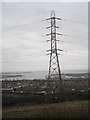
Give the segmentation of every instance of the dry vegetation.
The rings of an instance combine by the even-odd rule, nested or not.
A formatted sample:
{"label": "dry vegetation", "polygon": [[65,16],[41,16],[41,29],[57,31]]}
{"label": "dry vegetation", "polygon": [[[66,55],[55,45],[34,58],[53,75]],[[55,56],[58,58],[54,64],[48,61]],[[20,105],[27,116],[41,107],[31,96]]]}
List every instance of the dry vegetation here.
{"label": "dry vegetation", "polygon": [[44,104],[32,105],[28,103],[28,104],[23,103],[25,104],[22,106],[17,105],[15,106],[10,107],[10,106],[3,108],[3,118],[87,118],[88,116],[88,100],[83,100],[85,101],[81,101],[65,102],[60,103]]}

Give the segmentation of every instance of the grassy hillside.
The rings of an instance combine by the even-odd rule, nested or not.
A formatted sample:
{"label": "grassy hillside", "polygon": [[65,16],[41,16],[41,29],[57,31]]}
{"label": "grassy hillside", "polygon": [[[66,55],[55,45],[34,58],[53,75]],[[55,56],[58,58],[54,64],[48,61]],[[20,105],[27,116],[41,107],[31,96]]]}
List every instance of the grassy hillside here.
{"label": "grassy hillside", "polygon": [[3,115],[2,113],[3,118],[87,118],[88,116],[88,100],[82,100],[84,101],[79,101],[65,102],[59,103],[45,104],[41,104],[35,105],[27,104],[23,103],[25,104],[21,106],[19,105],[14,106],[10,107],[10,106],[3,108]]}

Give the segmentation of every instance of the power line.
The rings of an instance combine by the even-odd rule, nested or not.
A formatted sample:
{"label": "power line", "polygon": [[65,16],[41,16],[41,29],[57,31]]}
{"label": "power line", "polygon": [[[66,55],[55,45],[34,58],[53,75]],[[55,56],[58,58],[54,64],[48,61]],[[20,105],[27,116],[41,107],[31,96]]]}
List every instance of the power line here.
{"label": "power line", "polygon": [[[43,14],[44,15],[49,13],[44,11],[43,12],[39,14],[35,14],[31,16],[32,15],[21,17],[19,18],[20,21],[20,18],[22,19],[26,18],[26,19],[30,17],[30,21],[31,19],[31,18],[35,17],[40,16]],[[18,21],[18,19],[14,18],[15,21]],[[13,20],[11,19],[10,17],[11,21]]]}
{"label": "power line", "polygon": [[35,22],[26,23],[13,26],[5,28],[6,29],[11,29],[19,27],[23,27],[24,26],[32,24],[30,25],[32,25],[36,23],[40,23],[42,21],[33,21]]}
{"label": "power line", "polygon": [[84,40],[88,38],[82,38],[77,36],[69,35],[62,35],[62,36],[75,38],[82,39]]}
{"label": "power line", "polygon": [[63,21],[75,23],[88,25],[88,23],[85,23],[77,21],[66,19],[62,19]]}
{"label": "power line", "polygon": [[67,30],[65,29],[72,31],[79,32],[83,32],[88,33],[88,31],[83,31],[76,29],[74,29],[66,27],[67,28],[58,28],[61,29],[65,30],[63,29]]}
{"label": "power line", "polygon": [[[4,28],[7,30],[7,29],[11,29],[19,27],[22,27],[28,25],[32,24],[30,25],[34,24],[39,23],[43,21],[46,21],[46,19],[44,19],[40,21],[36,21],[28,23],[21,24],[9,27]],[[84,23],[77,21],[67,19],[59,18],[62,20],[68,22],[76,23],[83,24],[87,25],[89,23]]]}
{"label": "power line", "polygon": [[75,17],[75,16],[80,18],[84,18],[85,20],[86,16],[80,15],[77,14],[72,12],[67,12],[66,10],[67,13],[56,10],[56,12],[60,13],[58,14],[64,14],[62,15],[66,14],[64,15],[70,15],[71,17],[71,15]]}
{"label": "power line", "polygon": [[[59,34],[57,32],[58,35],[67,37],[71,37],[80,39],[84,39],[84,40],[88,38],[84,38],[77,36],[65,34],[61,34],[63,33]],[[43,38],[45,35],[42,35]],[[49,34],[48,33],[48,35],[49,35]]]}
{"label": "power line", "polygon": [[[30,32],[31,31],[26,31],[26,32],[22,32],[14,34],[13,35],[13,36],[17,36],[26,34],[28,32],[29,34]],[[37,33],[43,30],[41,29],[37,29],[39,30],[34,30],[35,33]],[[12,35],[11,33],[10,36]],[[40,35],[39,37],[41,37]],[[14,32],[15,32],[15,31],[14,30]]]}
{"label": "power line", "polygon": [[[68,19],[60,17],[62,18],[59,18],[63,21],[68,22],[81,24],[88,25],[88,23],[86,23],[78,21]],[[46,21],[46,19],[41,20],[44,21]]]}

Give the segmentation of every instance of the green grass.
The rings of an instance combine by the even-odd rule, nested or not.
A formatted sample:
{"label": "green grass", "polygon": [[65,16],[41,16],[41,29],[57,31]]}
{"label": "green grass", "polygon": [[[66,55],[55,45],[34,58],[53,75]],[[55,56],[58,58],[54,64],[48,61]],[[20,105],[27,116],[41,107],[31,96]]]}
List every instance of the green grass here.
{"label": "green grass", "polygon": [[3,118],[87,118],[88,116],[88,100],[83,100],[85,101],[78,101],[66,102],[60,103],[44,104],[33,105],[29,104],[25,104],[22,106],[18,106],[20,105],[9,107],[10,106],[3,108],[3,110],[2,114]]}

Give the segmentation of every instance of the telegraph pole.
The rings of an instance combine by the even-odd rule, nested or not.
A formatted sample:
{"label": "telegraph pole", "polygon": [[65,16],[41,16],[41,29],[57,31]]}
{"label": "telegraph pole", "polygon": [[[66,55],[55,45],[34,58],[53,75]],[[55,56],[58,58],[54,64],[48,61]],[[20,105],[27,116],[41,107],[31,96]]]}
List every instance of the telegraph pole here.
{"label": "telegraph pole", "polygon": [[61,94],[62,90],[62,84],[61,73],[59,61],[58,55],[59,55],[58,51],[64,51],[62,50],[57,48],[57,42],[60,40],[57,40],[57,35],[63,35],[59,33],[57,33],[56,29],[60,27],[57,27],[56,24],[56,20],[61,20],[61,18],[59,18],[55,17],[55,13],[53,10],[51,13],[51,17],[45,20],[50,20],[51,22],[51,26],[47,27],[47,29],[51,29],[51,33],[50,34],[46,34],[46,36],[50,36],[51,38],[52,39],[46,41],[49,42],[50,42],[51,46],[50,50],[47,50],[47,52],[51,52],[50,53],[46,55],[50,55],[49,67],[48,80],[56,79],[59,80],[59,91]]}

